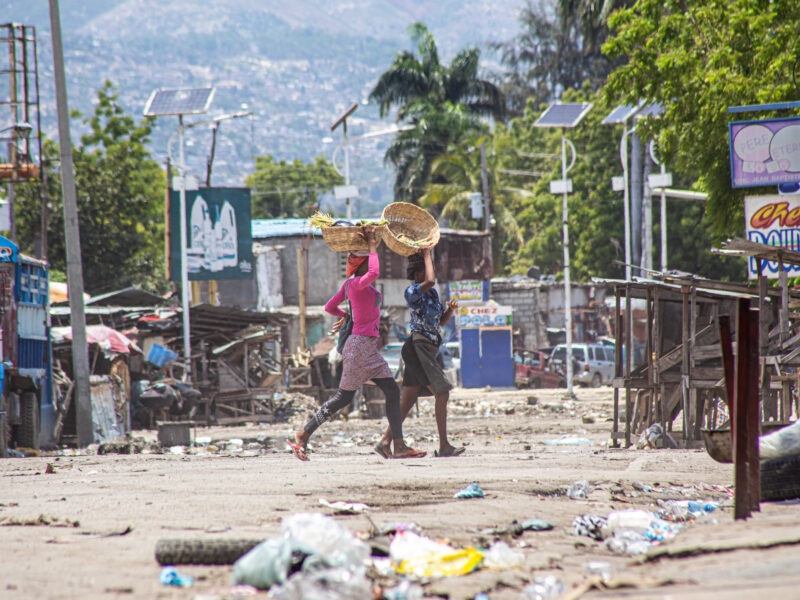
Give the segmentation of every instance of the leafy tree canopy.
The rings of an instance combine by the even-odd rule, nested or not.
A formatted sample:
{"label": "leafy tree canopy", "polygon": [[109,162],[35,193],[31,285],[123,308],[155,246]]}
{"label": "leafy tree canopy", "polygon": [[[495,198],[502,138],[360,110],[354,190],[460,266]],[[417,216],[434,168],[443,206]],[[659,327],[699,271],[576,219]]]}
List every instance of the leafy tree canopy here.
{"label": "leafy tree canopy", "polygon": [[410,127],[398,135],[387,151],[385,160],[396,167],[395,193],[398,200],[418,201],[430,180],[432,164],[436,157],[446,152],[450,146],[466,135],[486,128],[480,117],[504,118],[505,105],[501,92],[494,84],[479,75],[479,52],[476,48],[464,49],[447,65],[441,63],[434,37],[423,23],[415,23],[410,28],[410,34],[417,47],[417,54],[406,51],[397,54],[393,63],[380,77],[370,95],[370,100],[378,102],[381,116],[387,116],[396,109],[397,121]]}
{"label": "leafy tree canopy", "polygon": [[[696,178],[698,188],[708,192],[707,214],[709,226],[717,239],[743,231],[743,190],[731,190],[727,125],[732,119],[727,107],[795,100],[798,92],[797,72],[800,43],[797,26],[798,6],[796,0],[697,0],[690,2],[675,0],[639,0],[633,7],[615,12],[610,18],[611,36],[603,48],[610,57],[625,57],[628,62],[611,73],[605,91],[606,97],[617,103],[658,102],[665,108],[661,117],[644,120],[638,129],[643,137],[655,137],[671,169]],[[785,110],[781,115],[760,112],[743,117],[756,119],[789,115]]]}
{"label": "leafy tree canopy", "polygon": [[[151,157],[147,148],[153,120],[146,118],[138,123],[119,106],[117,89],[107,80],[98,94],[94,114],[82,120],[88,128],[73,151],[84,284],[86,291],[91,294],[103,293],[130,286],[138,286],[161,291],[167,286],[164,274],[164,205],[166,178],[160,166]],[[66,271],[66,258],[60,174],[56,168],[58,154],[54,143],[47,141],[44,152],[48,186],[45,196],[48,216],[48,262],[55,271]],[[40,231],[42,208],[41,181],[36,181],[19,186],[16,209],[18,237],[22,248],[29,252]]]}
{"label": "leafy tree canopy", "polygon": [[255,171],[246,179],[246,184],[252,191],[252,217],[258,219],[267,218],[308,217],[319,207],[320,195],[331,190],[335,186],[344,183],[344,179],[325,158],[318,156],[313,163],[304,164],[299,158],[291,162],[283,161],[276,162],[272,155],[256,157]]}

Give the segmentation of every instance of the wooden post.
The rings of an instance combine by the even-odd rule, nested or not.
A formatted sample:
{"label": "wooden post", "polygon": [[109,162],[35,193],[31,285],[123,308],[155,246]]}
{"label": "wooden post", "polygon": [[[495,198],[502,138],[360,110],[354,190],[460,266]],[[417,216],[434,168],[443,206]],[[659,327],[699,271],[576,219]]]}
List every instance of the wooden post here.
{"label": "wooden post", "polygon": [[758,338],[759,358],[759,374],[761,403],[764,410],[764,420],[777,419],[777,403],[773,400],[770,388],[770,373],[765,359],[769,353],[769,334],[770,318],[769,303],[767,297],[768,291],[767,286],[768,282],[763,272],[763,264],[761,259],[756,259],[758,276],[759,312],[759,334]]}
{"label": "wooden post", "polygon": [[[622,356],[623,330],[622,319],[620,310],[621,306],[619,288],[615,287],[615,379],[620,380],[623,374]],[[619,385],[614,385],[614,392],[613,419],[613,433],[612,446],[616,448],[619,447],[618,437],[619,433]]]}
{"label": "wooden post", "polygon": [[297,251],[298,285],[299,303],[300,331],[300,347],[304,352],[306,349],[306,287],[305,283],[306,279],[305,267],[304,263],[306,254],[306,249],[298,246]]}
{"label": "wooden post", "polygon": [[759,428],[759,384],[758,375],[759,361],[758,340],[759,318],[755,311],[750,310],[749,299],[744,298],[739,300],[737,313],[737,341],[735,407],[735,418],[733,422],[733,450],[735,478],[734,505],[734,515],[736,520],[748,518],[753,510],[759,511],[760,495],[760,469],[758,444]]}
{"label": "wooden post", "polygon": [[631,410],[632,406],[631,397],[631,384],[630,380],[633,348],[633,324],[631,294],[630,284],[626,284],[626,291],[625,328],[625,359],[624,363],[625,385],[626,424],[625,431],[626,448],[632,446],[631,437]]}

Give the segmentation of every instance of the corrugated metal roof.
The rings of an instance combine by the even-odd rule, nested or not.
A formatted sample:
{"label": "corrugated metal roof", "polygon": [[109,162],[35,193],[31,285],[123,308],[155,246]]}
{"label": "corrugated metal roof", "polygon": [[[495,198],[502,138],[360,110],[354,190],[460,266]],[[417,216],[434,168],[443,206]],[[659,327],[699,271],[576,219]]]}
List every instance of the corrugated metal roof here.
{"label": "corrugated metal roof", "polygon": [[[251,221],[251,230],[253,239],[261,239],[279,237],[283,237],[304,236],[310,233],[313,235],[321,235],[321,229],[309,226],[308,219],[302,218],[289,218],[285,219],[255,219]],[[480,237],[489,235],[489,233],[484,231],[471,231],[442,228],[440,231],[442,235],[448,235],[471,236]],[[352,222],[357,222],[361,219],[353,217]]]}
{"label": "corrugated metal roof", "polygon": [[260,239],[278,237],[304,236],[310,233],[313,235],[321,235],[321,230],[310,226],[308,220],[303,218],[293,218],[291,219],[255,219],[251,221],[251,230],[253,239]]}

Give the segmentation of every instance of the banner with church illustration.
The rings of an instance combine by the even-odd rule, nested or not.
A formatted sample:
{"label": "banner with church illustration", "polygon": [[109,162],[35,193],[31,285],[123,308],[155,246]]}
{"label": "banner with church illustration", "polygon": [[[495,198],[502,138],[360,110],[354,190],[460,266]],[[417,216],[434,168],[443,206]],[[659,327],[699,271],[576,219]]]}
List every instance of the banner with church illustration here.
{"label": "banner with church illustration", "polygon": [[[185,250],[189,280],[249,279],[253,277],[252,239],[251,230],[251,198],[249,188],[202,188],[186,191],[186,231]],[[180,281],[181,274],[180,231],[180,190],[170,190],[170,276],[173,281]]]}
{"label": "banner with church illustration", "polygon": [[[800,251],[800,195],[779,195],[748,196],[744,198],[745,227],[747,240],[762,244],[789,249],[795,251]],[[779,264],[773,261],[763,261],[762,266],[762,274],[769,278],[779,278]],[[757,279],[758,273],[756,259],[750,257],[748,261],[748,279]],[[800,265],[783,265],[790,278],[800,275]]]}

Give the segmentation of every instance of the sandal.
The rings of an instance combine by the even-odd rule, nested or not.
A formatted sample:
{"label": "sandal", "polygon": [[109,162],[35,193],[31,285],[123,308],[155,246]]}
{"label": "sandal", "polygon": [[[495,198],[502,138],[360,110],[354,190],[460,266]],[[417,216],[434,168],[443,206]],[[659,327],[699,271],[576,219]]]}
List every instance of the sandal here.
{"label": "sandal", "polygon": [[373,449],[375,453],[376,453],[385,459],[389,459],[390,458],[390,454],[387,450],[385,446],[384,446],[380,443],[378,443]]}
{"label": "sandal", "polygon": [[399,455],[393,455],[392,458],[396,459],[417,458],[421,458],[426,456],[427,453],[428,452],[412,448],[403,454]]}
{"label": "sandal", "polygon": [[453,447],[448,450],[444,451],[434,451],[434,457],[451,457],[458,456],[464,453],[466,449],[465,445],[457,448]]}
{"label": "sandal", "polygon": [[294,454],[299,460],[304,461],[309,461],[306,451],[306,447],[300,445],[294,442],[288,438],[286,438],[286,442],[291,448]]}

